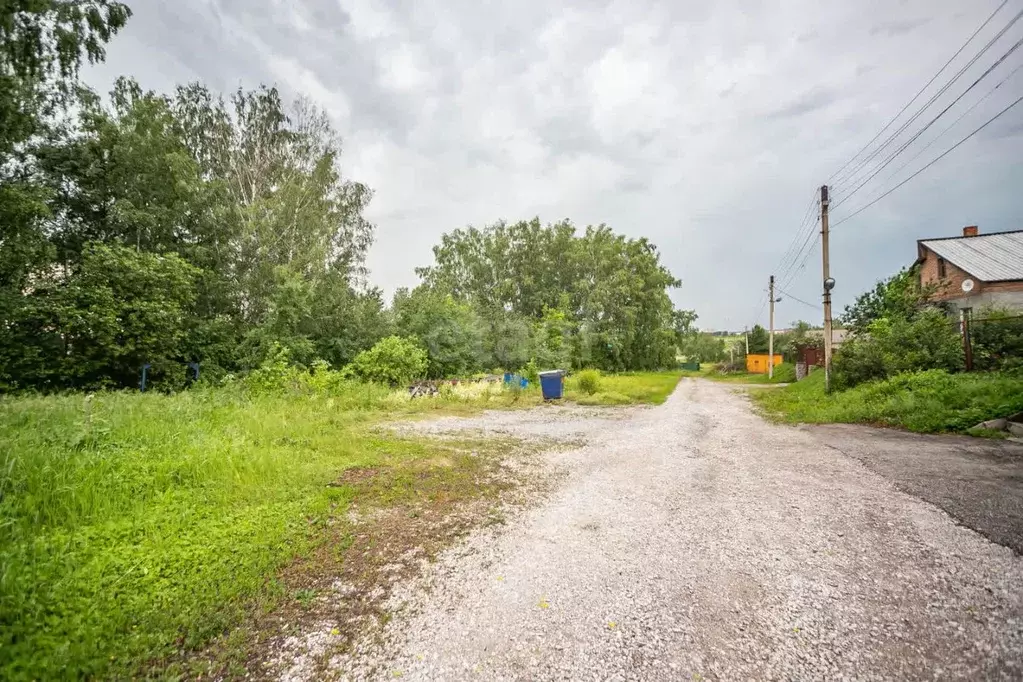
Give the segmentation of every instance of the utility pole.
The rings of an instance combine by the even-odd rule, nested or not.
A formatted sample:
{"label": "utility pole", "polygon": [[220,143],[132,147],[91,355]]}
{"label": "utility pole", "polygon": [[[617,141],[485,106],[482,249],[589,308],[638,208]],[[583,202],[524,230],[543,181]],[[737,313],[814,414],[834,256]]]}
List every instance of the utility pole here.
{"label": "utility pole", "polygon": [[830,276],[829,245],[829,194],[827,185],[821,185],[821,196],[822,253],[823,281],[824,325],[825,384],[826,392],[830,392],[831,384],[832,340],[832,323],[831,290],[834,286],[834,281]]}
{"label": "utility pole", "polygon": [[770,316],[769,347],[769,357],[768,370],[769,378],[773,378],[774,354],[773,348],[774,332],[774,318],[775,296],[774,292],[775,278],[772,274],[769,279],[769,300]]}
{"label": "utility pole", "polygon": [[744,328],[745,346],[745,353],[748,357],[749,353],[749,332],[748,327]]}

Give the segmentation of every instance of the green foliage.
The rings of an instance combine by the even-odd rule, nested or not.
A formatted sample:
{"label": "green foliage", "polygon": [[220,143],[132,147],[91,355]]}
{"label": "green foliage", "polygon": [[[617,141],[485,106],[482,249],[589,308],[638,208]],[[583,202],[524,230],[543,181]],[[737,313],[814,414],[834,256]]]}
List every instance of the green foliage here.
{"label": "green foliage", "polygon": [[530,359],[530,325],[524,317],[511,312],[501,310],[497,311],[489,311],[483,317],[485,327],[484,336],[484,349],[486,360],[484,364],[512,371],[519,369]]}
{"label": "green foliage", "polygon": [[576,374],[574,378],[576,385],[580,391],[588,395],[592,395],[598,392],[601,386],[601,376],[598,370],[588,369],[590,370],[584,370]]}
{"label": "green foliage", "polygon": [[925,304],[931,291],[922,290],[919,285],[919,274],[916,267],[902,270],[888,279],[877,282],[874,289],[859,296],[852,305],[847,305],[840,321],[854,333],[866,333],[875,321],[885,318],[890,319],[910,319],[915,316],[918,309]]}
{"label": "green foliage", "polygon": [[[170,388],[181,382],[185,361],[198,361],[217,375],[259,367],[278,342],[289,348],[294,362],[308,366],[318,357],[340,367],[390,332],[379,291],[362,289],[363,262],[373,228],[362,216],[371,192],[339,174],[339,141],[323,113],[300,101],[288,109],[273,88],[237,92],[228,105],[198,84],[183,87],[172,97],[144,91],[132,80],[119,79],[107,105],[91,91],[76,90],[75,109],[67,111],[66,122],[49,127],[26,148],[33,156],[31,183],[12,196],[16,184],[4,184],[0,197],[0,217],[13,224],[15,238],[0,240],[0,331],[5,351],[0,357],[0,386],[7,390],[136,385],[140,361],[151,361],[158,382]],[[189,265],[190,293],[185,297],[178,277],[123,291],[114,281],[103,282],[94,265],[96,248],[132,250],[141,267],[152,258]],[[92,336],[100,346],[116,338],[140,339],[123,350],[93,348]],[[101,296],[103,288],[117,305],[90,309],[90,297]],[[121,255],[117,264],[120,279],[129,257]],[[159,306],[169,294],[172,299],[161,317]],[[161,323],[159,344],[151,333]],[[69,8],[89,3],[64,3]]]}
{"label": "green foliage", "polygon": [[416,339],[391,336],[378,341],[372,348],[359,353],[348,368],[354,375],[366,381],[395,386],[403,385],[425,376],[429,365],[428,353],[419,344]]}
{"label": "green foliage", "polygon": [[963,351],[957,325],[939,309],[929,308],[915,313],[912,319],[898,318],[882,318],[875,320],[869,325],[867,333],[849,338],[833,359],[834,387],[840,390],[874,379],[883,379],[900,373],[930,369],[958,370],[964,368]]}
{"label": "green foliage", "polygon": [[754,354],[764,354],[769,352],[769,334],[766,329],[759,325],[754,325],[748,336],[749,353]]}
{"label": "green foliage", "polygon": [[[575,330],[575,326],[568,313],[564,309],[545,306],[541,317],[533,324],[532,337],[533,357],[538,365],[544,369],[566,369],[572,365],[571,350],[569,339]],[[567,304],[567,300],[562,302]]]}
{"label": "green foliage", "polygon": [[419,287],[410,294],[407,290],[399,289],[394,298],[392,308],[397,333],[409,337],[418,338],[427,351],[429,360],[427,375],[432,378],[461,377],[471,373],[483,367],[483,336],[482,325],[478,317],[469,305],[458,302],[450,295]]}
{"label": "green foliage", "polygon": [[531,359],[522,367],[521,372],[522,376],[528,380],[530,384],[535,385],[539,382],[539,373],[540,369],[535,359]]}
{"label": "green foliage", "polygon": [[986,308],[975,312],[970,328],[973,352],[974,368],[981,370],[998,370],[1023,369],[1023,316],[1020,311],[1000,308]]}
{"label": "green foliage", "polygon": [[[686,321],[677,317],[666,290],[680,284],[661,264],[656,248],[646,239],[626,239],[606,226],[588,227],[581,236],[568,220],[543,227],[537,219],[511,224],[502,222],[480,229],[471,227],[444,235],[440,244],[434,248],[435,265],[417,270],[428,286],[470,303],[486,318],[507,313],[532,322],[533,355],[541,364],[565,365],[564,352],[574,367],[590,364],[606,370],[649,369],[674,365],[677,339],[676,326]],[[493,333],[487,346],[494,349],[495,362],[511,368],[523,360],[498,347],[499,337]]]}
{"label": "green foliage", "polygon": [[826,423],[831,422],[880,424],[922,432],[966,431],[983,421],[1007,416],[1023,410],[1023,377],[985,372],[951,374],[938,368],[926,371],[898,374],[888,379],[865,382],[849,390],[824,394],[823,372],[814,372],[807,379],[780,389],[755,392],[754,399],[770,413],[784,420],[794,422]]}
{"label": "green foliage", "polygon": [[690,362],[712,363],[724,360],[728,355],[726,351],[725,342],[722,338],[706,333],[696,333],[684,337],[679,346],[679,352]]}
{"label": "green foliage", "polygon": [[[343,521],[353,488],[334,485],[346,468],[377,466],[396,459],[436,456],[430,444],[383,437],[366,427],[392,411],[430,409],[430,401],[394,401],[394,393],[385,387],[345,382],[319,393],[315,374],[295,372],[286,366],[272,369],[297,381],[286,390],[247,391],[238,386],[165,394],[100,393],[41,397],[0,398],[0,678],[8,680],[57,679],[130,679],[142,676],[148,665],[162,672],[161,660],[202,645],[236,622],[283,565],[302,555],[330,517]],[[405,482],[395,494],[414,494],[415,487]]]}

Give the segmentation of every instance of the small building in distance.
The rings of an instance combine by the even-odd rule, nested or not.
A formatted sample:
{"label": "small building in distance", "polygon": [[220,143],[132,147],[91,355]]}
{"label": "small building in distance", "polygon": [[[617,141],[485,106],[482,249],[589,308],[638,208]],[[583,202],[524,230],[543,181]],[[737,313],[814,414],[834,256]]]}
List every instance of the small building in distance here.
{"label": "small building in distance", "polygon": [[977,225],[963,228],[962,236],[918,240],[918,256],[915,264],[919,267],[920,286],[925,289],[933,288],[932,300],[946,302],[960,310],[996,307],[1023,309],[1023,230],[980,234]]}

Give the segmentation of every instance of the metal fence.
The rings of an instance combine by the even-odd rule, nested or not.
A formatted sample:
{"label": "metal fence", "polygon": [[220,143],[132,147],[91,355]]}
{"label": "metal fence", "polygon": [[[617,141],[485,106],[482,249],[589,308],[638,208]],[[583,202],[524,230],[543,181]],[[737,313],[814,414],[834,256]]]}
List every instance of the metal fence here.
{"label": "metal fence", "polygon": [[1023,367],[1023,315],[974,318],[967,313],[958,323],[963,343],[967,371],[977,370],[984,371],[1007,369]]}

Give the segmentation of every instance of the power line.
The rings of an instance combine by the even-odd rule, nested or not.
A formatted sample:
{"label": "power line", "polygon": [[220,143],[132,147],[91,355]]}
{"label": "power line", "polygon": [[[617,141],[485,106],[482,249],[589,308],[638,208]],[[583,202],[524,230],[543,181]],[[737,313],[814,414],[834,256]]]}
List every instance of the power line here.
{"label": "power line", "polygon": [[917,119],[971,67],[1023,16],[1023,10],[1021,10],[983,47],[911,117],[905,122],[878,147],[866,157],[849,173],[840,178],[835,180],[836,184],[849,180],[857,175],[860,171],[883,151]]}
{"label": "power line", "polygon": [[820,305],[810,303],[799,298],[791,294],[784,290],[779,287],[778,290],[781,293],[787,296],[791,299],[810,307],[818,310],[822,310],[824,308]]}
{"label": "power line", "polygon": [[886,184],[895,178],[907,167],[960,122],[964,118],[975,109],[1018,72],[1023,68],[1023,64],[1020,64],[981,98],[962,113],[959,117],[932,139],[915,154],[885,179],[884,184]]}
{"label": "power line", "polygon": [[962,52],[1008,2],[1008,0],[1004,0],[982,24],[938,71],[890,121],[862,148],[840,168],[827,179],[829,183],[847,167],[861,154],[865,151],[908,109]]}
{"label": "power line", "polygon": [[808,229],[811,235],[815,227],[814,223],[808,223],[808,220],[814,216],[813,210],[817,203],[816,196],[808,206],[808,210],[800,224],[786,253],[775,269],[779,274],[779,279],[783,278],[791,269],[794,265],[800,254],[801,249],[796,248],[800,243],[800,239],[804,239],[804,229]]}
{"label": "power line", "polygon": [[1023,101],[1023,95],[994,116],[960,140],[950,148],[918,170],[901,182],[877,198],[835,223],[832,227],[836,227],[850,219],[878,202],[906,184],[932,165],[946,156],[1004,114]]}
{"label": "power line", "polygon": [[[815,229],[812,229],[806,238],[796,257],[797,261],[805,249],[805,254],[799,262],[799,265],[794,267],[791,271],[788,278],[781,286],[788,286],[805,265],[806,261],[813,252],[813,246],[816,245],[817,239],[821,234]],[[820,222],[819,217],[814,223],[812,228],[816,228]]]}
{"label": "power line", "polygon": [[864,186],[877,175],[914,142],[968,93],[1023,44],[1023,39],[1020,39],[956,98],[909,139],[883,161],[875,170],[839,201],[833,206],[836,208],[853,196]]}
{"label": "power line", "polygon": [[[786,262],[790,260],[794,261],[798,255],[794,251],[808,219],[812,217],[813,213],[813,209],[817,200],[815,193],[811,198],[806,210],[793,238],[783,254],[776,269],[783,267]],[[761,305],[754,322],[758,322],[762,315],[766,300]]]}

